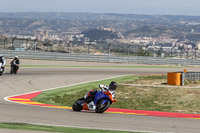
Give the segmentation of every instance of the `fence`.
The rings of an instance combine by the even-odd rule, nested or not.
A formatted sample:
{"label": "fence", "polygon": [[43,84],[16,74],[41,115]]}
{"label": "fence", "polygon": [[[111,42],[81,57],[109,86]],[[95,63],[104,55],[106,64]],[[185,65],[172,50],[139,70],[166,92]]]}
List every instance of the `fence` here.
{"label": "fence", "polygon": [[98,62],[107,62],[124,63],[128,63],[147,64],[166,65],[200,65],[200,60],[186,59],[177,59],[171,58],[151,57],[133,56],[126,56],[108,55],[99,55],[81,54],[73,54],[67,53],[49,52],[40,52],[24,51],[20,51],[4,50],[0,50],[0,54],[2,54],[6,57],[4,58],[12,58],[16,55],[17,55],[22,59],[36,59],[51,60],[55,60],[74,61],[79,61]]}
{"label": "fence", "polygon": [[193,81],[198,80],[200,81],[200,72],[189,72],[185,73],[185,79],[189,81]]}

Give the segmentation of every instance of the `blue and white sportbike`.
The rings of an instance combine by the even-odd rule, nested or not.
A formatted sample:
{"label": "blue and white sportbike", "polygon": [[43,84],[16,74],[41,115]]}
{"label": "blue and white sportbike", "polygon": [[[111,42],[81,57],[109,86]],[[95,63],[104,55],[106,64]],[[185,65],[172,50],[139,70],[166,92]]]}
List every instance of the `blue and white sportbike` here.
{"label": "blue and white sportbike", "polygon": [[94,96],[94,101],[92,101],[89,103],[86,102],[84,97],[79,99],[75,102],[74,103],[72,106],[73,111],[79,111],[84,110],[95,111],[97,113],[102,113],[108,109],[112,103],[116,102],[115,95],[113,95],[113,94],[110,90],[104,91],[101,90],[97,92]]}

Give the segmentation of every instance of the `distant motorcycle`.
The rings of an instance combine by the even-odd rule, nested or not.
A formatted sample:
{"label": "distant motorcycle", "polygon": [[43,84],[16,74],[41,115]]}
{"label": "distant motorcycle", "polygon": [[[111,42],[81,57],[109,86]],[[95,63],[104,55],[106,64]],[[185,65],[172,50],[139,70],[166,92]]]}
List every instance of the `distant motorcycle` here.
{"label": "distant motorcycle", "polygon": [[17,73],[19,69],[19,65],[15,63],[15,61],[11,62],[11,67],[10,74],[15,73],[13,74],[17,74]]}
{"label": "distant motorcycle", "polygon": [[3,74],[2,63],[0,63],[0,76],[4,75]]}
{"label": "distant motorcycle", "polygon": [[[95,107],[93,108],[96,113],[102,113],[108,109],[113,102],[116,102],[116,99],[113,98],[116,96],[113,96],[111,91],[108,90],[106,91],[101,90],[97,92],[94,97],[94,105]],[[72,107],[73,111],[89,110],[91,111],[90,106],[89,108],[89,104],[86,103],[84,99],[85,98],[81,98],[76,101],[75,102]]]}

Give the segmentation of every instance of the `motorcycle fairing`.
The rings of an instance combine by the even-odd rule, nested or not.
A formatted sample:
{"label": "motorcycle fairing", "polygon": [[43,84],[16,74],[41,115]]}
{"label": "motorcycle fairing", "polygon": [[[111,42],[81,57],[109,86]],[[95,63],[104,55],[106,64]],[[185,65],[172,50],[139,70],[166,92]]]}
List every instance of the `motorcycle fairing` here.
{"label": "motorcycle fairing", "polygon": [[[111,98],[107,96],[107,95],[102,92],[97,92],[94,99],[95,106],[99,100],[103,99],[107,99],[112,103],[111,99],[109,99]],[[104,100],[103,102],[105,103],[107,101]]]}
{"label": "motorcycle fairing", "polygon": [[89,109],[86,102],[83,104],[83,109],[85,110],[89,110]]}

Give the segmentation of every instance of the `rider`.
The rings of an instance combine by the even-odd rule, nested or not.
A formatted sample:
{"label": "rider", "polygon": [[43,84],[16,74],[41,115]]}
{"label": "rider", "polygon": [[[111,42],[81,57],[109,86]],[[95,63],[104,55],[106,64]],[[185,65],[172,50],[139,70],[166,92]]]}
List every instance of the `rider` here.
{"label": "rider", "polygon": [[[98,91],[95,89],[93,89],[89,91],[84,97],[85,101],[88,105],[88,106],[91,110],[95,108],[92,107],[94,107],[94,103],[93,100],[94,102],[94,97],[95,95]],[[116,89],[118,85],[117,84],[115,81],[113,81],[108,85],[110,86],[100,84],[99,87],[101,90],[102,91],[108,91],[108,90],[112,93],[113,97],[113,99],[115,99],[116,93]],[[91,109],[90,107],[91,105]]]}
{"label": "rider", "polygon": [[4,71],[6,62],[4,56],[2,55],[0,55],[0,63],[2,63],[2,66],[1,66],[3,70],[4,74],[5,72]]}
{"label": "rider", "polygon": [[16,65],[18,71],[20,62],[18,56],[15,56],[13,60],[12,60],[10,64],[11,64],[11,70],[14,64],[15,65]]}

